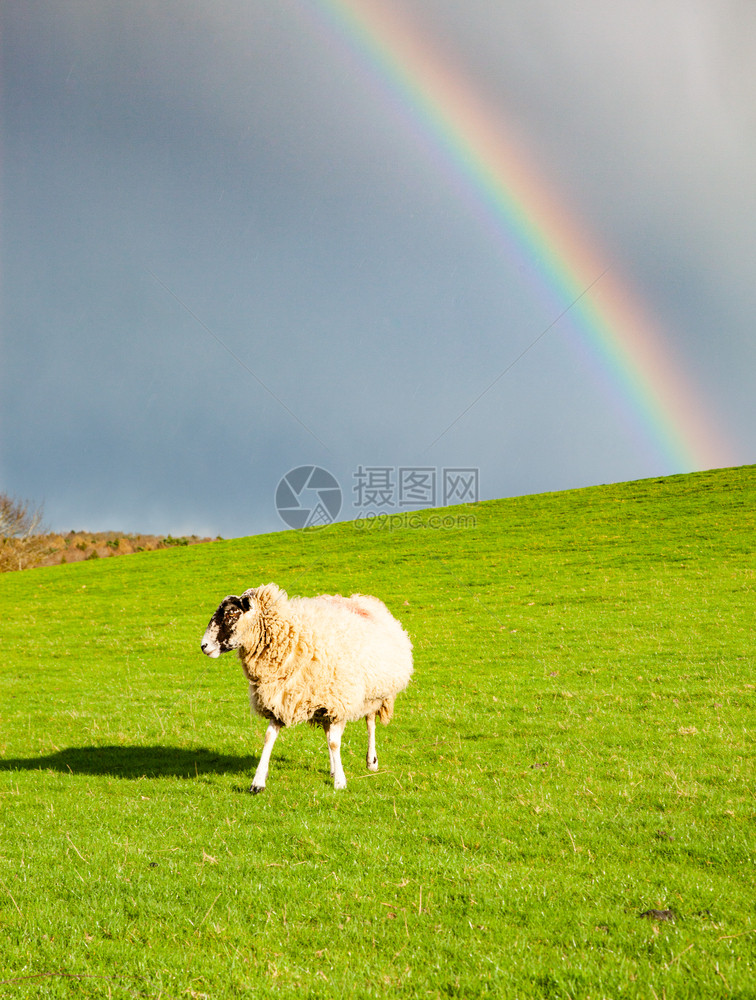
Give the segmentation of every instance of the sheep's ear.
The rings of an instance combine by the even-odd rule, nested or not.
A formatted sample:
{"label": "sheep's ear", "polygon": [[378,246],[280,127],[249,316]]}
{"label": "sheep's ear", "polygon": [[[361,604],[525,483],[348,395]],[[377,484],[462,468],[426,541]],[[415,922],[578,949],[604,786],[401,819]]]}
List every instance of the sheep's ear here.
{"label": "sheep's ear", "polygon": [[250,588],[243,593],[239,599],[240,604],[243,612],[250,611],[252,600],[256,593],[256,588]]}

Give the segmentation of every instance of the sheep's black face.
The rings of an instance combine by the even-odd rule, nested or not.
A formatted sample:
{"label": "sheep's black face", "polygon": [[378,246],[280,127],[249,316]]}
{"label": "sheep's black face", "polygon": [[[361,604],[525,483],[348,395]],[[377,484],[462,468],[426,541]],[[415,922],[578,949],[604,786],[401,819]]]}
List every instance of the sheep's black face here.
{"label": "sheep's black face", "polygon": [[230,595],[222,601],[209,623],[201,643],[202,651],[207,655],[214,658],[239,646],[239,641],[236,636],[236,626],[241,617],[250,607],[248,598]]}

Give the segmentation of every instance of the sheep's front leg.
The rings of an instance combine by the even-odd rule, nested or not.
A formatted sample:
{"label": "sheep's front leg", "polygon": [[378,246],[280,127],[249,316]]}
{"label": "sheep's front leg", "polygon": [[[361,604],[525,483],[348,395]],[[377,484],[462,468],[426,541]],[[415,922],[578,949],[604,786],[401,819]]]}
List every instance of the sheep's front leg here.
{"label": "sheep's front leg", "polygon": [[346,787],[346,780],[341,761],[340,754],[341,738],[345,728],[345,723],[325,723],[324,729],[328,745],[330,765],[330,773],[334,780],[334,789],[342,789]]}
{"label": "sheep's front leg", "polygon": [[271,720],[269,723],[265,733],[262,753],[250,789],[251,793],[256,794],[264,790],[268,773],[270,759],[273,747],[281,727],[278,722]]}
{"label": "sheep's front leg", "polygon": [[365,718],[368,734],[368,746],[366,758],[367,768],[372,771],[378,771],[378,763],[375,738],[376,728],[376,713],[370,713]]}

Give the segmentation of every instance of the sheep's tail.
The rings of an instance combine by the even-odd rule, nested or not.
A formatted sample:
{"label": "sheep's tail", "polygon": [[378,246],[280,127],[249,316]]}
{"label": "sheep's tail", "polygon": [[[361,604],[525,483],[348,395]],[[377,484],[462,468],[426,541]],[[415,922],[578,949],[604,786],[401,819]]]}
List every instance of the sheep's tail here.
{"label": "sheep's tail", "polygon": [[389,723],[393,715],[394,705],[394,698],[386,698],[381,704],[379,711],[380,722],[385,725]]}

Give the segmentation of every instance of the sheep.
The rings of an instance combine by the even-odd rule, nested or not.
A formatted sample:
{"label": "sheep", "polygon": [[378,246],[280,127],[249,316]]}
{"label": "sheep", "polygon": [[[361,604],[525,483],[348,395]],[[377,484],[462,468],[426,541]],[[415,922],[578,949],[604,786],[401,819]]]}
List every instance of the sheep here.
{"label": "sheep", "polygon": [[336,790],[347,787],[340,755],[341,738],[347,722],[365,718],[368,732],[367,767],[372,771],[379,769],[375,741],[376,716],[385,725],[391,720],[396,695],[407,687],[413,670],[412,644],[407,633],[378,598],[357,594],[347,598],[337,595],[322,595],[311,598],[291,598],[273,583],[225,597],[212,617],[201,641],[202,651],[211,658],[236,648],[248,683],[251,710],[268,720],[261,756],[249,791],[255,795],[265,789],[273,746],[281,728],[304,721],[323,726],[329,750],[330,772]]}

